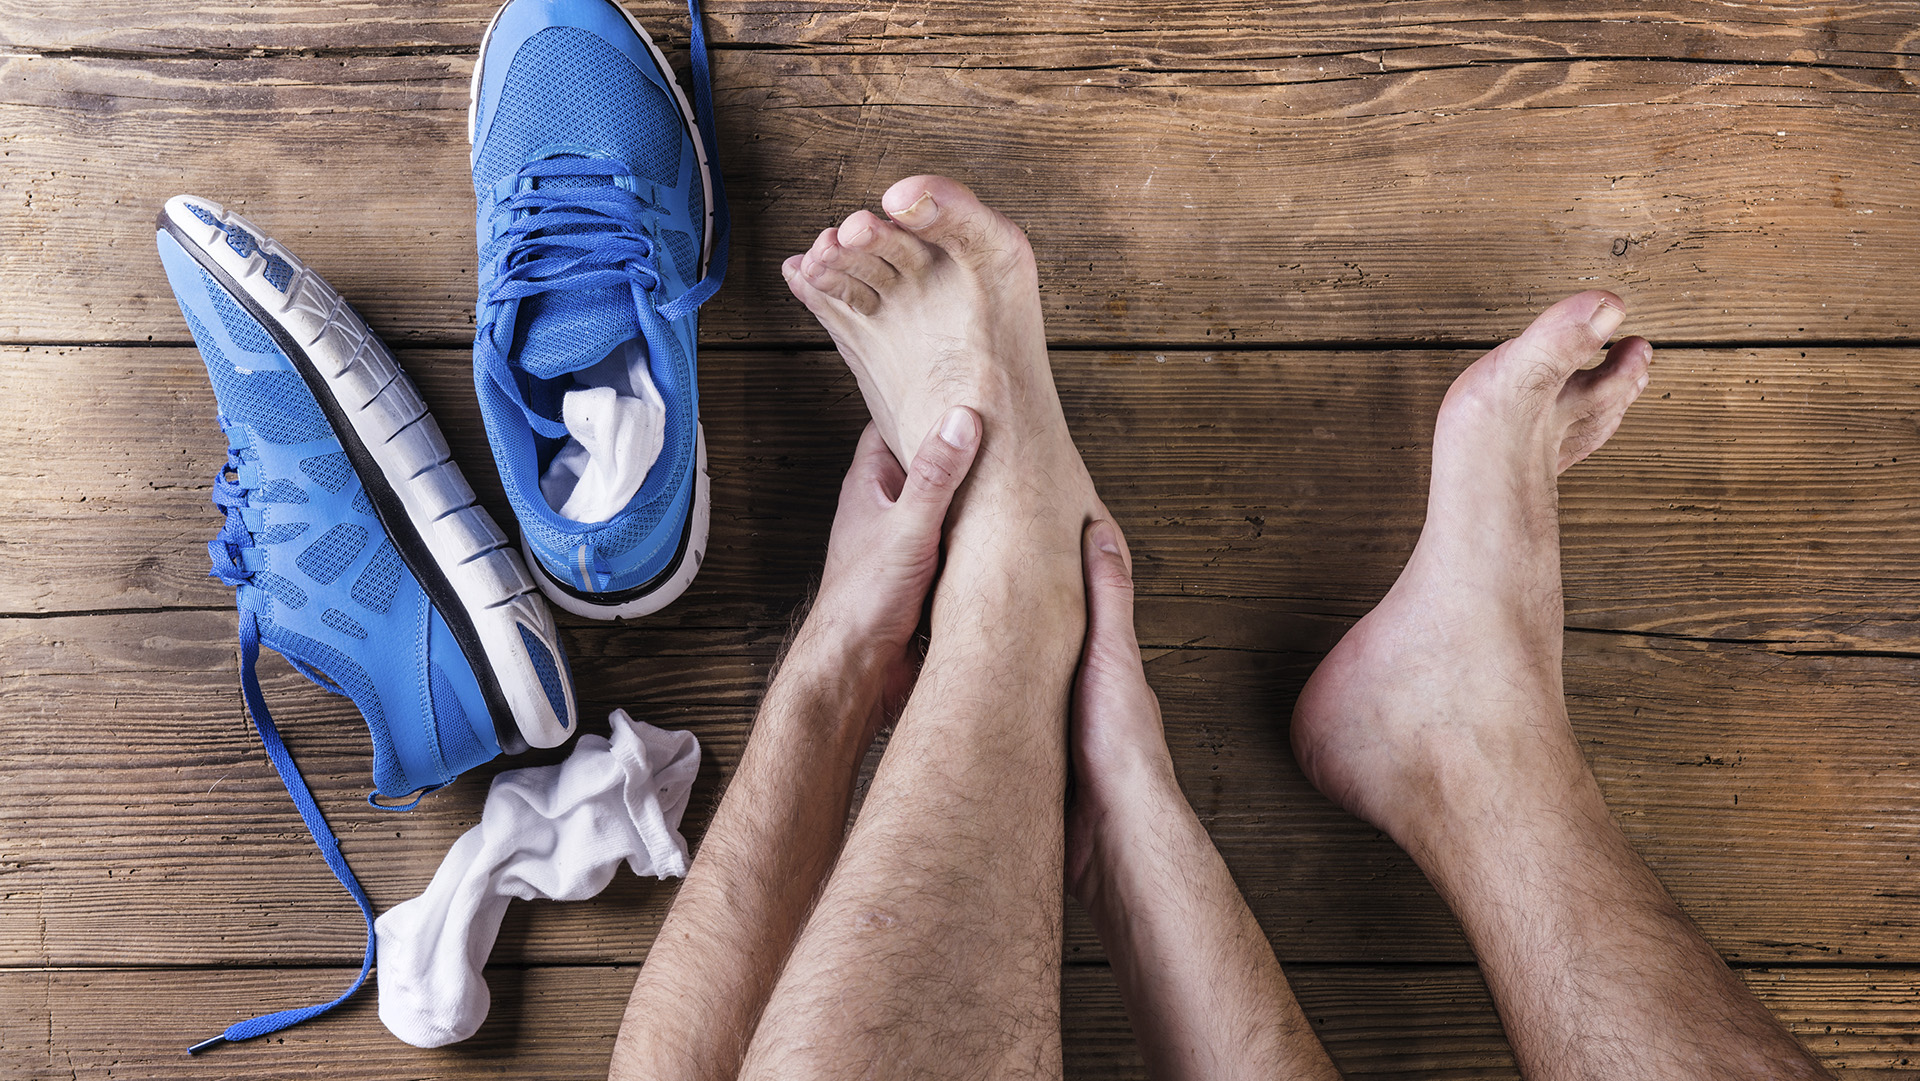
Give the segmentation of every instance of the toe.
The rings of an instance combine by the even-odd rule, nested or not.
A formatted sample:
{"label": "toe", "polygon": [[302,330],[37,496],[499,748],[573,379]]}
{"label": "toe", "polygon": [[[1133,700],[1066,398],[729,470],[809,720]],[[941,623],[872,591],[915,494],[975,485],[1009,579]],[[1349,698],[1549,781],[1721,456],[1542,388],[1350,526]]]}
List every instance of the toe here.
{"label": "toe", "polygon": [[880,302],[879,296],[871,286],[847,273],[830,265],[824,260],[810,253],[802,258],[799,269],[801,278],[819,292],[840,301],[862,315],[871,315],[879,310]]}
{"label": "toe", "polygon": [[913,176],[895,183],[883,196],[882,205],[893,219],[922,240],[936,245],[961,262],[975,266],[1010,259],[1031,265],[1033,255],[1023,232],[1007,218],[983,203],[964,185],[943,176]]}
{"label": "toe", "polygon": [[818,261],[824,265],[847,274],[878,292],[897,279],[901,274],[890,262],[861,246],[850,243],[847,231],[844,225],[839,232],[839,242],[816,254]]}
{"label": "toe", "polygon": [[1552,401],[1571,375],[1586,365],[1624,319],[1625,303],[1615,294],[1595,289],[1563,300],[1544,311],[1520,336],[1500,347],[1500,383],[1518,388],[1526,395]]}
{"label": "toe", "polygon": [[1635,401],[1648,383],[1652,349],[1644,338],[1630,337],[1616,344],[1600,365],[1574,373],[1559,396],[1558,407],[1563,433],[1556,470],[1563,472],[1601,447],[1617,430],[1629,406]]}
{"label": "toe", "polygon": [[927,270],[932,264],[938,250],[930,243],[898,225],[863,209],[848,217],[838,230],[840,242],[851,250],[866,252],[886,261],[900,273],[913,274]]}
{"label": "toe", "polygon": [[782,272],[791,292],[830,331],[856,314],[845,301],[818,288],[812,281],[813,275],[807,270],[809,256],[797,255],[791,257],[782,264]]}

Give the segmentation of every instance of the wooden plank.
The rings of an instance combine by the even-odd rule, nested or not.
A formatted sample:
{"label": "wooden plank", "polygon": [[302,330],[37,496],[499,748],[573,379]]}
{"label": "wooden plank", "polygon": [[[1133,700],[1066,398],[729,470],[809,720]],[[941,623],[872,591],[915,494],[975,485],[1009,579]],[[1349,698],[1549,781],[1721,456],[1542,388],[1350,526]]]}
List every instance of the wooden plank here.
{"label": "wooden plank", "polygon": [[[1049,46],[1085,52],[1074,40],[1097,32],[1111,66],[1181,66],[1295,58],[1321,64],[1365,61],[1368,70],[1416,64],[1568,56],[1644,56],[1701,61],[1886,66],[1910,40],[1914,11],[1909,3],[1776,4],[1745,8],[1694,0],[1649,7],[1530,2],[1503,4],[1496,17],[1474,4],[1325,2],[1081,4],[1046,12],[924,0],[902,11],[849,3],[809,5],[803,12],[777,0],[708,0],[703,4],[715,48],[737,45],[907,52],[951,47],[951,38],[995,38],[1028,54]],[[477,49],[482,30],[498,6],[493,0],[450,0],[341,7],[289,0],[269,4],[101,1],[80,11],[19,0],[0,0],[0,42],[32,51],[216,52]],[[654,36],[685,40],[686,7],[670,0],[625,3]],[[1003,55],[998,46],[978,62]]]}
{"label": "wooden plank", "polygon": [[[1566,476],[1562,518],[1570,626],[1786,642],[1831,648],[1920,649],[1911,614],[1920,604],[1911,537],[1920,531],[1920,458],[1911,451],[1920,408],[1914,351],[1773,349],[1661,352],[1650,389],[1608,448]],[[1412,547],[1424,512],[1429,433],[1444,388],[1472,352],[1071,353],[1053,357],[1068,416],[1100,489],[1134,543],[1143,593],[1261,600],[1279,612],[1358,616],[1385,593]],[[0,612],[30,613],[230,603],[230,592],[205,576],[204,542],[219,525],[206,491],[224,451],[204,373],[194,350],[166,348],[0,348]],[[750,627],[778,635],[819,565],[835,493],[865,412],[851,380],[834,354],[713,352],[703,358],[703,402],[715,491],[710,555],[687,597],[647,623],[654,627]],[[510,523],[476,412],[465,353],[409,350],[402,359],[423,388],[469,477],[503,523]]]}
{"label": "wooden plank", "polygon": [[[1911,339],[1915,319],[1902,283],[1920,224],[1909,212],[1908,163],[1920,157],[1908,76],[1896,70],[1595,60],[1465,64],[1320,76],[1253,56],[1227,68],[1115,68],[1100,34],[1038,56],[981,63],[979,37],[948,38],[945,51],[903,55],[784,49],[735,50],[720,64],[721,153],[738,206],[732,281],[704,314],[706,339],[718,345],[824,341],[809,315],[786,297],[779,261],[902,175],[923,169],[964,174],[1034,235],[1052,336],[1061,343],[1254,343],[1496,340],[1559,295],[1606,284],[1635,302],[1635,328],[1659,338],[1718,341]],[[32,300],[0,311],[0,342],[180,341],[184,336],[143,233],[164,194],[192,190],[245,209],[361,302],[375,326],[397,340],[443,344],[469,335],[474,276],[464,127],[471,56],[429,55],[185,60],[0,56],[0,136],[9,201],[0,212],[0,292]]]}
{"label": "wooden plank", "polygon": [[[230,615],[189,612],[0,621],[0,651],[11,667],[0,736],[0,964],[339,962],[359,956],[358,922],[324,869],[244,720],[236,691]],[[1910,742],[1912,663],[1904,658],[1827,656],[1604,634],[1573,634],[1566,657],[1571,711],[1601,781],[1632,840],[1717,947],[1737,961],[1920,961],[1911,856],[1920,845],[1920,784]],[[1213,648],[1150,648],[1149,674],[1161,695],[1181,781],[1282,956],[1301,960],[1450,961],[1468,957],[1454,921],[1411,863],[1389,842],[1324,802],[1297,773],[1283,724],[1299,686],[1341,625],[1194,601],[1152,599],[1143,615],[1151,643],[1178,626],[1203,630]],[[696,732],[707,751],[686,832],[697,839],[718,786],[737,760],[774,646],[738,631],[672,632],[595,625],[567,632],[590,732],[608,707],[625,704],[641,719]],[[556,751],[492,764],[403,817],[366,808],[368,738],[351,704],[317,693],[276,659],[264,667],[268,699],[371,898],[382,910],[422,890],[449,843],[477,819],[486,777],[507,766],[554,759]],[[620,875],[601,899],[576,905],[515,906],[495,958],[524,963],[639,961],[671,898],[673,886]],[[1077,914],[1070,942],[1076,958],[1100,956]]]}
{"label": "wooden plank", "polygon": [[[251,1044],[218,1049],[218,1059],[192,1060],[180,1052],[186,1043],[260,1009],[329,996],[352,977],[350,969],[0,971],[0,1073],[24,1081],[124,1073],[149,1079],[202,1078],[210,1068],[233,1081],[289,1077],[366,1079],[487,1076],[570,1079],[604,1074],[634,968],[596,967],[489,968],[492,1009],[485,1025],[468,1042],[439,1050],[411,1049],[379,1026],[372,989],[327,1018]],[[1320,1037],[1348,1078],[1511,1079],[1518,1075],[1478,973],[1468,965],[1417,968],[1290,966],[1289,976]],[[1910,1020],[1920,1001],[1920,983],[1910,970],[1816,968],[1746,971],[1748,983],[1843,1078],[1910,1078],[1918,1042]],[[1111,976],[1103,966],[1068,966],[1063,975],[1063,1039],[1067,1078],[1122,1081],[1147,1077]]]}

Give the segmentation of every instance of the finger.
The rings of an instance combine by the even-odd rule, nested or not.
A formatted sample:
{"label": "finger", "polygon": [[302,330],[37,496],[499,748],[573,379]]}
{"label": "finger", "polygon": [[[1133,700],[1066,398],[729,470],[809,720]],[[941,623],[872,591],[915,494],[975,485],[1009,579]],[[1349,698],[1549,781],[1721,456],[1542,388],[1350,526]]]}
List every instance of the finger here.
{"label": "finger", "polygon": [[948,410],[934,430],[925,438],[910,467],[894,511],[901,516],[901,536],[911,543],[936,542],[952,499],[973,463],[981,440],[981,418],[972,408],[961,406]]}
{"label": "finger", "polygon": [[863,484],[877,487],[888,504],[898,497],[905,479],[905,472],[886,443],[876,423],[871,421],[862,432],[849,473],[849,480],[856,478]]}
{"label": "finger", "polygon": [[1112,521],[1103,519],[1091,523],[1086,529],[1083,540],[1083,556],[1088,608],[1088,628],[1084,660],[1090,665],[1141,665],[1134,621],[1134,592],[1130,558],[1123,535]]}

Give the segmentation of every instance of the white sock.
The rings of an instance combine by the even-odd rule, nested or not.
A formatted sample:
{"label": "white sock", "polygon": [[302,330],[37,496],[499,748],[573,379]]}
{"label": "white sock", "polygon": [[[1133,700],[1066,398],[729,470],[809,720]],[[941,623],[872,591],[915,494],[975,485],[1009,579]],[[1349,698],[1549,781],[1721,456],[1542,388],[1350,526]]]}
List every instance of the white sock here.
{"label": "white sock", "polygon": [[517,769],[498,774],[489,789],[481,821],[455,842],[424,894],[393,907],[376,921],[380,1019],[398,1038],[417,1047],[438,1047],[466,1039],[480,1028],[491,999],[482,972],[511,898],[573,900],[591,898],[604,888],[623,859],[637,876],[678,877],[686,873],[689,855],[678,829],[699,764],[698,740],[689,732],[669,732],[632,719],[622,710],[611,714],[612,739],[583,734],[567,759],[558,765]]}

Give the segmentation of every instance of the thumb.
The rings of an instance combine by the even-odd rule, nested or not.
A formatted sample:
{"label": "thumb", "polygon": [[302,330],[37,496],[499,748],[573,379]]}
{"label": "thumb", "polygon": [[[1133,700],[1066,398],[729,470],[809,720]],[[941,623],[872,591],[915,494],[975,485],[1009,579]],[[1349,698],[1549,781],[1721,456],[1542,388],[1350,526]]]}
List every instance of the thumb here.
{"label": "thumb", "polygon": [[955,493],[966,477],[980,445],[981,419],[973,409],[960,406],[948,410],[934,430],[924,439],[909,468],[898,499],[891,513],[900,516],[899,535],[914,543],[936,542]]}
{"label": "thumb", "polygon": [[1087,588],[1088,620],[1085,660],[1096,665],[1120,663],[1130,660],[1137,665],[1139,654],[1133,616],[1134,592],[1130,560],[1123,534],[1111,520],[1102,519],[1089,524],[1083,536],[1083,562]]}

